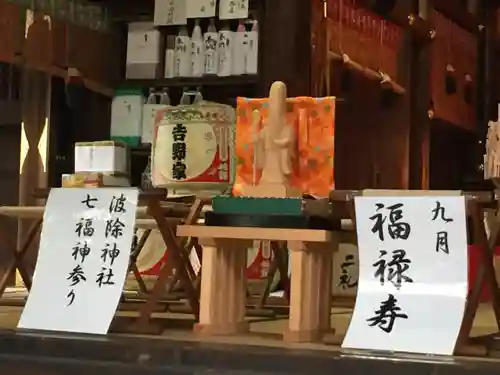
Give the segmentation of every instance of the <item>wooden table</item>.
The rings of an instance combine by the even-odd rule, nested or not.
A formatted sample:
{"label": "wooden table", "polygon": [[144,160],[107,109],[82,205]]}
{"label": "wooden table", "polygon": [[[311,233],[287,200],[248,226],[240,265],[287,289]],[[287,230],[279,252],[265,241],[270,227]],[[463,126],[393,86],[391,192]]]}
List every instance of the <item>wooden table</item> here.
{"label": "wooden table", "polygon": [[209,245],[203,249],[199,324],[195,327],[198,332],[212,335],[241,333],[248,330],[248,324],[245,320],[245,309],[246,293],[244,272],[246,265],[247,248],[254,239],[288,242],[288,248],[291,252],[291,280],[290,313],[288,329],[283,335],[286,340],[296,342],[311,342],[320,340],[324,332],[330,329],[330,316],[332,261],[333,252],[338,249],[338,234],[328,231],[316,230],[233,227],[216,227],[200,225],[182,225],[177,227],[177,236],[182,237],[197,237],[202,245]]}

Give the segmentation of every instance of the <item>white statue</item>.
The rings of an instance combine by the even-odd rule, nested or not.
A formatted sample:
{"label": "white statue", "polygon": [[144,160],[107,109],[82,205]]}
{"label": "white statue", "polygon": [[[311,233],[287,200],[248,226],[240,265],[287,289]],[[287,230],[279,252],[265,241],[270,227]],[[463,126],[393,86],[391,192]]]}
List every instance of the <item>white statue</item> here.
{"label": "white statue", "polygon": [[262,119],[258,110],[253,112],[252,125],[254,132],[254,179],[253,183],[256,184],[256,169],[262,169],[262,174],[259,183],[251,189],[247,189],[246,195],[271,196],[291,196],[300,195],[290,189],[290,179],[292,172],[292,159],[295,155],[296,139],[294,131],[291,125],[287,123],[286,116],[287,108],[286,97],[287,99],[286,87],[283,82],[274,82],[270,89],[269,98],[269,113],[268,118],[264,121],[262,129],[257,133],[258,126]]}

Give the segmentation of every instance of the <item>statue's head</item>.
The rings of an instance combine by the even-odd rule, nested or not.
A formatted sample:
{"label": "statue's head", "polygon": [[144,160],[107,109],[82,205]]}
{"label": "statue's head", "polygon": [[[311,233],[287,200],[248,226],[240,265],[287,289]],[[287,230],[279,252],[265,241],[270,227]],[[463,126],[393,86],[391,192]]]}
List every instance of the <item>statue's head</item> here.
{"label": "statue's head", "polygon": [[287,94],[286,85],[280,81],[275,81],[271,86],[269,94],[269,99],[270,111],[274,111],[275,114],[286,114],[286,104]]}

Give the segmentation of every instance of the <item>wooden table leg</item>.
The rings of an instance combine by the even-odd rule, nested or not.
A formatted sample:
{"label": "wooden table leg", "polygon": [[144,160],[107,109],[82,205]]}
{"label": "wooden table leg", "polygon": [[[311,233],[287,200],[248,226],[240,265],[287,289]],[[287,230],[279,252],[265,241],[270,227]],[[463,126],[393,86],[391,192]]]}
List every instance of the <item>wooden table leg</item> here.
{"label": "wooden table leg", "polygon": [[[266,286],[260,295],[257,307],[258,308],[262,309],[267,301],[269,296],[271,287],[274,281],[275,276],[277,271],[279,271],[280,281],[287,286],[288,282],[288,271],[285,260],[283,255],[287,253],[286,249],[283,249],[281,245],[278,241],[271,241],[271,249],[273,256],[268,273],[268,276],[266,282]],[[288,293],[285,293],[285,298],[288,302]]]}
{"label": "wooden table leg", "polygon": [[494,255],[494,249],[498,244],[500,237],[500,214],[497,215],[488,240],[484,225],[484,212],[479,202],[470,201],[467,206],[473,227],[473,235],[481,253],[481,262],[477,270],[475,278],[472,283],[472,287],[467,299],[464,317],[459,335],[457,346],[457,350],[467,345],[469,340],[471,331],[480,300],[480,294],[485,279],[491,291],[491,301],[497,326],[497,330],[500,329],[500,292],[494,269],[493,259]]}
{"label": "wooden table leg", "polygon": [[31,290],[32,280],[31,276],[27,270],[23,259],[26,254],[30,248],[35,238],[39,234],[42,225],[43,219],[36,219],[30,227],[25,240],[22,245],[19,249],[14,250],[13,255],[13,259],[9,263],[3,275],[0,280],[0,297],[4,293],[9,277],[14,273],[17,268],[23,281],[27,289]]}
{"label": "wooden table leg", "polygon": [[[181,245],[179,246],[182,262],[186,265],[186,269],[190,279],[195,286],[198,276],[194,271],[189,255],[193,248],[194,242],[190,240],[184,239],[180,241]],[[179,278],[175,270],[173,263],[167,260],[167,266],[169,267],[171,276],[166,285],[165,291],[167,295],[172,293],[182,288]],[[195,287],[196,291],[198,289]]]}
{"label": "wooden table leg", "polygon": [[252,240],[236,240],[222,239],[216,241],[216,247],[204,247],[203,252],[202,274],[200,300],[200,321],[195,327],[195,331],[202,334],[215,335],[227,335],[240,333],[248,331],[248,324],[245,320],[246,286],[245,274],[247,250]]}
{"label": "wooden table leg", "polygon": [[288,254],[289,254],[286,242],[282,241],[277,242],[276,255],[275,253],[277,259],[278,269],[280,273],[280,280],[283,286],[285,292],[284,297],[287,302],[291,301],[290,300],[290,282],[289,273]]}
{"label": "wooden table leg", "polygon": [[[145,303],[139,310],[139,316],[132,329],[134,332],[149,333],[159,333],[160,329],[150,326],[151,316],[165,291],[165,287],[173,269],[175,269],[178,278],[186,294],[191,309],[197,320],[199,312],[199,300],[195,289],[191,281],[187,270],[180,254],[180,246],[177,242],[175,233],[168,223],[165,219],[158,200],[151,198],[148,205],[150,215],[156,220],[158,227],[169,253],[168,261],[164,264],[160,270],[158,278]],[[203,203],[197,200],[193,206],[185,222],[191,224],[196,222],[202,209]]]}
{"label": "wooden table leg", "polygon": [[[129,265],[127,275],[131,272],[133,273],[134,277],[137,282],[139,287],[139,291],[143,294],[147,294],[148,290],[140,273],[136,264],[138,257],[151,233],[151,229],[148,229],[143,232],[139,241],[137,241],[137,228],[134,234],[134,238],[131,252],[129,261]],[[127,298],[124,289],[121,296],[120,302],[127,303]]]}
{"label": "wooden table leg", "polygon": [[130,263],[129,270],[132,271],[137,282],[141,293],[145,294],[149,293],[147,287],[139,271],[136,263],[138,258],[146,243],[151,233],[151,229],[146,229],[142,234],[140,240],[134,248],[131,255],[130,259]]}
{"label": "wooden table leg", "polygon": [[484,226],[484,211],[480,209],[482,229],[480,243],[483,265],[484,263],[484,274],[487,283],[490,287],[491,293],[491,299],[495,317],[497,326],[497,329],[500,329],[500,291],[498,282],[496,278],[494,263],[494,259],[495,249],[500,242],[500,213],[498,214],[494,229],[490,234],[490,238],[488,239]]}
{"label": "wooden table leg", "polygon": [[194,285],[199,295],[200,291],[201,281],[202,270],[203,258],[203,249],[199,242],[197,238],[192,238],[191,241],[192,246],[196,253],[199,261],[200,263],[200,267],[196,276],[196,278],[194,282]]}
{"label": "wooden table leg", "polygon": [[[298,241],[290,241],[288,245],[291,255],[291,288],[289,325],[288,329],[284,334],[284,340],[294,342],[313,342],[320,341],[327,326],[326,317],[330,315],[330,305],[331,293],[324,283],[331,285],[331,267],[324,264],[331,263],[331,256],[325,254],[334,252],[334,243],[314,243]],[[323,289],[327,289],[326,293]]]}
{"label": "wooden table leg", "polygon": [[319,312],[320,314],[320,329],[321,333],[334,333],[335,329],[331,325],[332,288],[333,268],[333,254],[338,251],[338,243],[332,243],[330,248],[325,250],[320,253],[321,259],[321,263],[319,271],[319,279],[321,284],[320,291],[321,291]]}
{"label": "wooden table leg", "polygon": [[266,303],[268,299],[275,276],[278,269],[278,261],[275,255],[274,246],[273,247],[274,240],[271,243],[271,250],[273,254],[273,258],[271,259],[266,280],[266,285],[260,294],[259,298],[257,302],[257,308],[262,309]]}
{"label": "wooden table leg", "polygon": [[[182,259],[187,268],[187,271],[192,282],[195,285],[197,277],[192,267],[189,255],[192,249],[196,242],[189,238],[185,238],[181,240],[181,247],[180,245]],[[201,213],[204,206],[204,202],[200,199],[196,199],[191,207],[191,212],[188,216],[184,222],[184,224],[195,224]],[[172,279],[167,283],[166,290],[167,295],[171,293],[179,283],[178,275],[174,273]],[[169,267],[171,268],[171,272],[175,272],[174,271],[172,263],[169,263]]]}

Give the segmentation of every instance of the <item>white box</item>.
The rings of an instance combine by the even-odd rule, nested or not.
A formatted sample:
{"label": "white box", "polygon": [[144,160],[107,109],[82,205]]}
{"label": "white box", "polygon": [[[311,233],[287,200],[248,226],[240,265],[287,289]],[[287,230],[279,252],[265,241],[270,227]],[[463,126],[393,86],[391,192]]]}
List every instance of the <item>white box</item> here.
{"label": "white box", "polygon": [[160,31],[155,28],[153,22],[136,22],[128,24],[127,52],[126,57],[126,78],[137,79],[144,79],[161,77],[162,73],[160,69],[160,64],[163,53],[161,49],[161,36]]}
{"label": "white box", "polygon": [[129,175],[128,150],[126,144],[124,143],[112,141],[100,141],[96,142],[79,142],[75,143],[75,173],[84,172],[97,172],[106,174]]}

